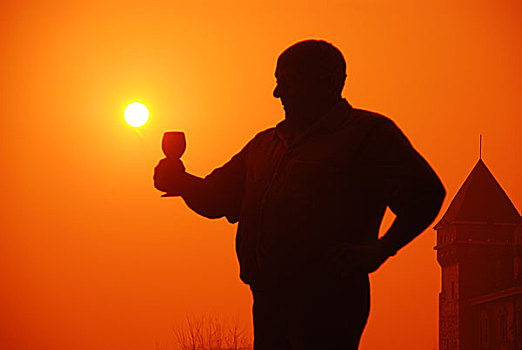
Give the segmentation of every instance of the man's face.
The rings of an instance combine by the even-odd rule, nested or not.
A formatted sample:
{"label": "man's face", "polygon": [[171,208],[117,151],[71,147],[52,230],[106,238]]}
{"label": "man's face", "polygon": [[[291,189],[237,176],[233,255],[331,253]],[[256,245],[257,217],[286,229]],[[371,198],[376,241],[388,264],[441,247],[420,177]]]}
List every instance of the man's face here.
{"label": "man's face", "polygon": [[291,119],[299,116],[303,110],[306,110],[307,105],[311,102],[310,99],[314,99],[313,89],[311,89],[310,84],[305,78],[302,73],[300,74],[287,65],[281,64],[278,63],[275,75],[277,84],[273,92],[273,96],[280,99],[286,114],[286,119]]}
{"label": "man's face", "polygon": [[278,63],[275,75],[277,84],[273,92],[273,96],[280,99],[285,111],[286,119],[291,120],[297,119],[316,107],[319,102],[323,99],[326,92],[323,85],[319,83],[317,79],[313,79],[312,75],[301,72],[287,63],[285,64]]}

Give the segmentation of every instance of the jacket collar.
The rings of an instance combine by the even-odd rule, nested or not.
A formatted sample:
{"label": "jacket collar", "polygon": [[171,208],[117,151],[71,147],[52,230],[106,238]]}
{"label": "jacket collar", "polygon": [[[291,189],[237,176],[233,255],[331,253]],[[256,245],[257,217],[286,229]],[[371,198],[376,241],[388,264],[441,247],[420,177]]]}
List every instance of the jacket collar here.
{"label": "jacket collar", "polygon": [[278,124],[275,129],[276,135],[284,142],[286,146],[292,146],[307,136],[323,128],[330,132],[336,131],[348,118],[353,108],[344,98],[337,103],[326,113],[308,127],[297,134],[293,133],[289,128],[288,122],[284,120]]}

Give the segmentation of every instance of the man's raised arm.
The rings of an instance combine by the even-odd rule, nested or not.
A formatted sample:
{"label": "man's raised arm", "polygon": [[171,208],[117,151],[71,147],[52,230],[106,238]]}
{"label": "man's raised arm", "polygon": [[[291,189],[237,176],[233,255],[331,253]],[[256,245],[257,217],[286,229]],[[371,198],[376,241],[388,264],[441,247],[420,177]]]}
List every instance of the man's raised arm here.
{"label": "man's raised arm", "polygon": [[247,145],[227,163],[221,167],[216,169],[210,174],[204,178],[201,178],[186,172],[182,163],[178,160],[162,159],[155,168],[154,177],[154,186],[158,189],[172,195],[181,196],[189,207],[199,214],[208,218],[219,218],[225,216],[230,223],[236,223],[239,219],[241,204],[244,192],[245,179],[246,175],[246,161]]}

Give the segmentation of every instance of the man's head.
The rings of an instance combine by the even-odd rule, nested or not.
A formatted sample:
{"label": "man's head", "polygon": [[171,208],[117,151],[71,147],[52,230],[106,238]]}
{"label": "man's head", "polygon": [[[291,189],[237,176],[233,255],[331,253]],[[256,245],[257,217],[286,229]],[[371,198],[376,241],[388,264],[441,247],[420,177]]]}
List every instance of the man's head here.
{"label": "man's head", "polygon": [[306,40],[295,44],[285,50],[278,58],[276,72],[277,85],[273,93],[275,98],[280,98],[286,112],[286,119],[300,118],[308,114],[324,109],[326,105],[340,99],[346,76],[346,64],[344,58],[339,50],[329,43],[317,40]]}

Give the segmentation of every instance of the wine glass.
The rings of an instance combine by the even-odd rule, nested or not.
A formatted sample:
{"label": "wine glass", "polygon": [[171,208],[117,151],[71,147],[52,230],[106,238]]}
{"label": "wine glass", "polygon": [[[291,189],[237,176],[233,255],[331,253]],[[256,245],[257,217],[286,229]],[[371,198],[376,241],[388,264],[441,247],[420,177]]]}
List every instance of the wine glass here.
{"label": "wine glass", "polygon": [[162,149],[167,158],[172,158],[179,159],[183,154],[186,148],[186,141],[185,136],[183,132],[175,131],[171,131],[163,133],[162,145]]}
{"label": "wine glass", "polygon": [[[164,132],[161,147],[163,152],[167,158],[174,159],[179,159],[183,154],[186,148],[186,141],[185,136],[183,132],[175,131]],[[169,197],[174,196],[167,193],[160,197]]]}

